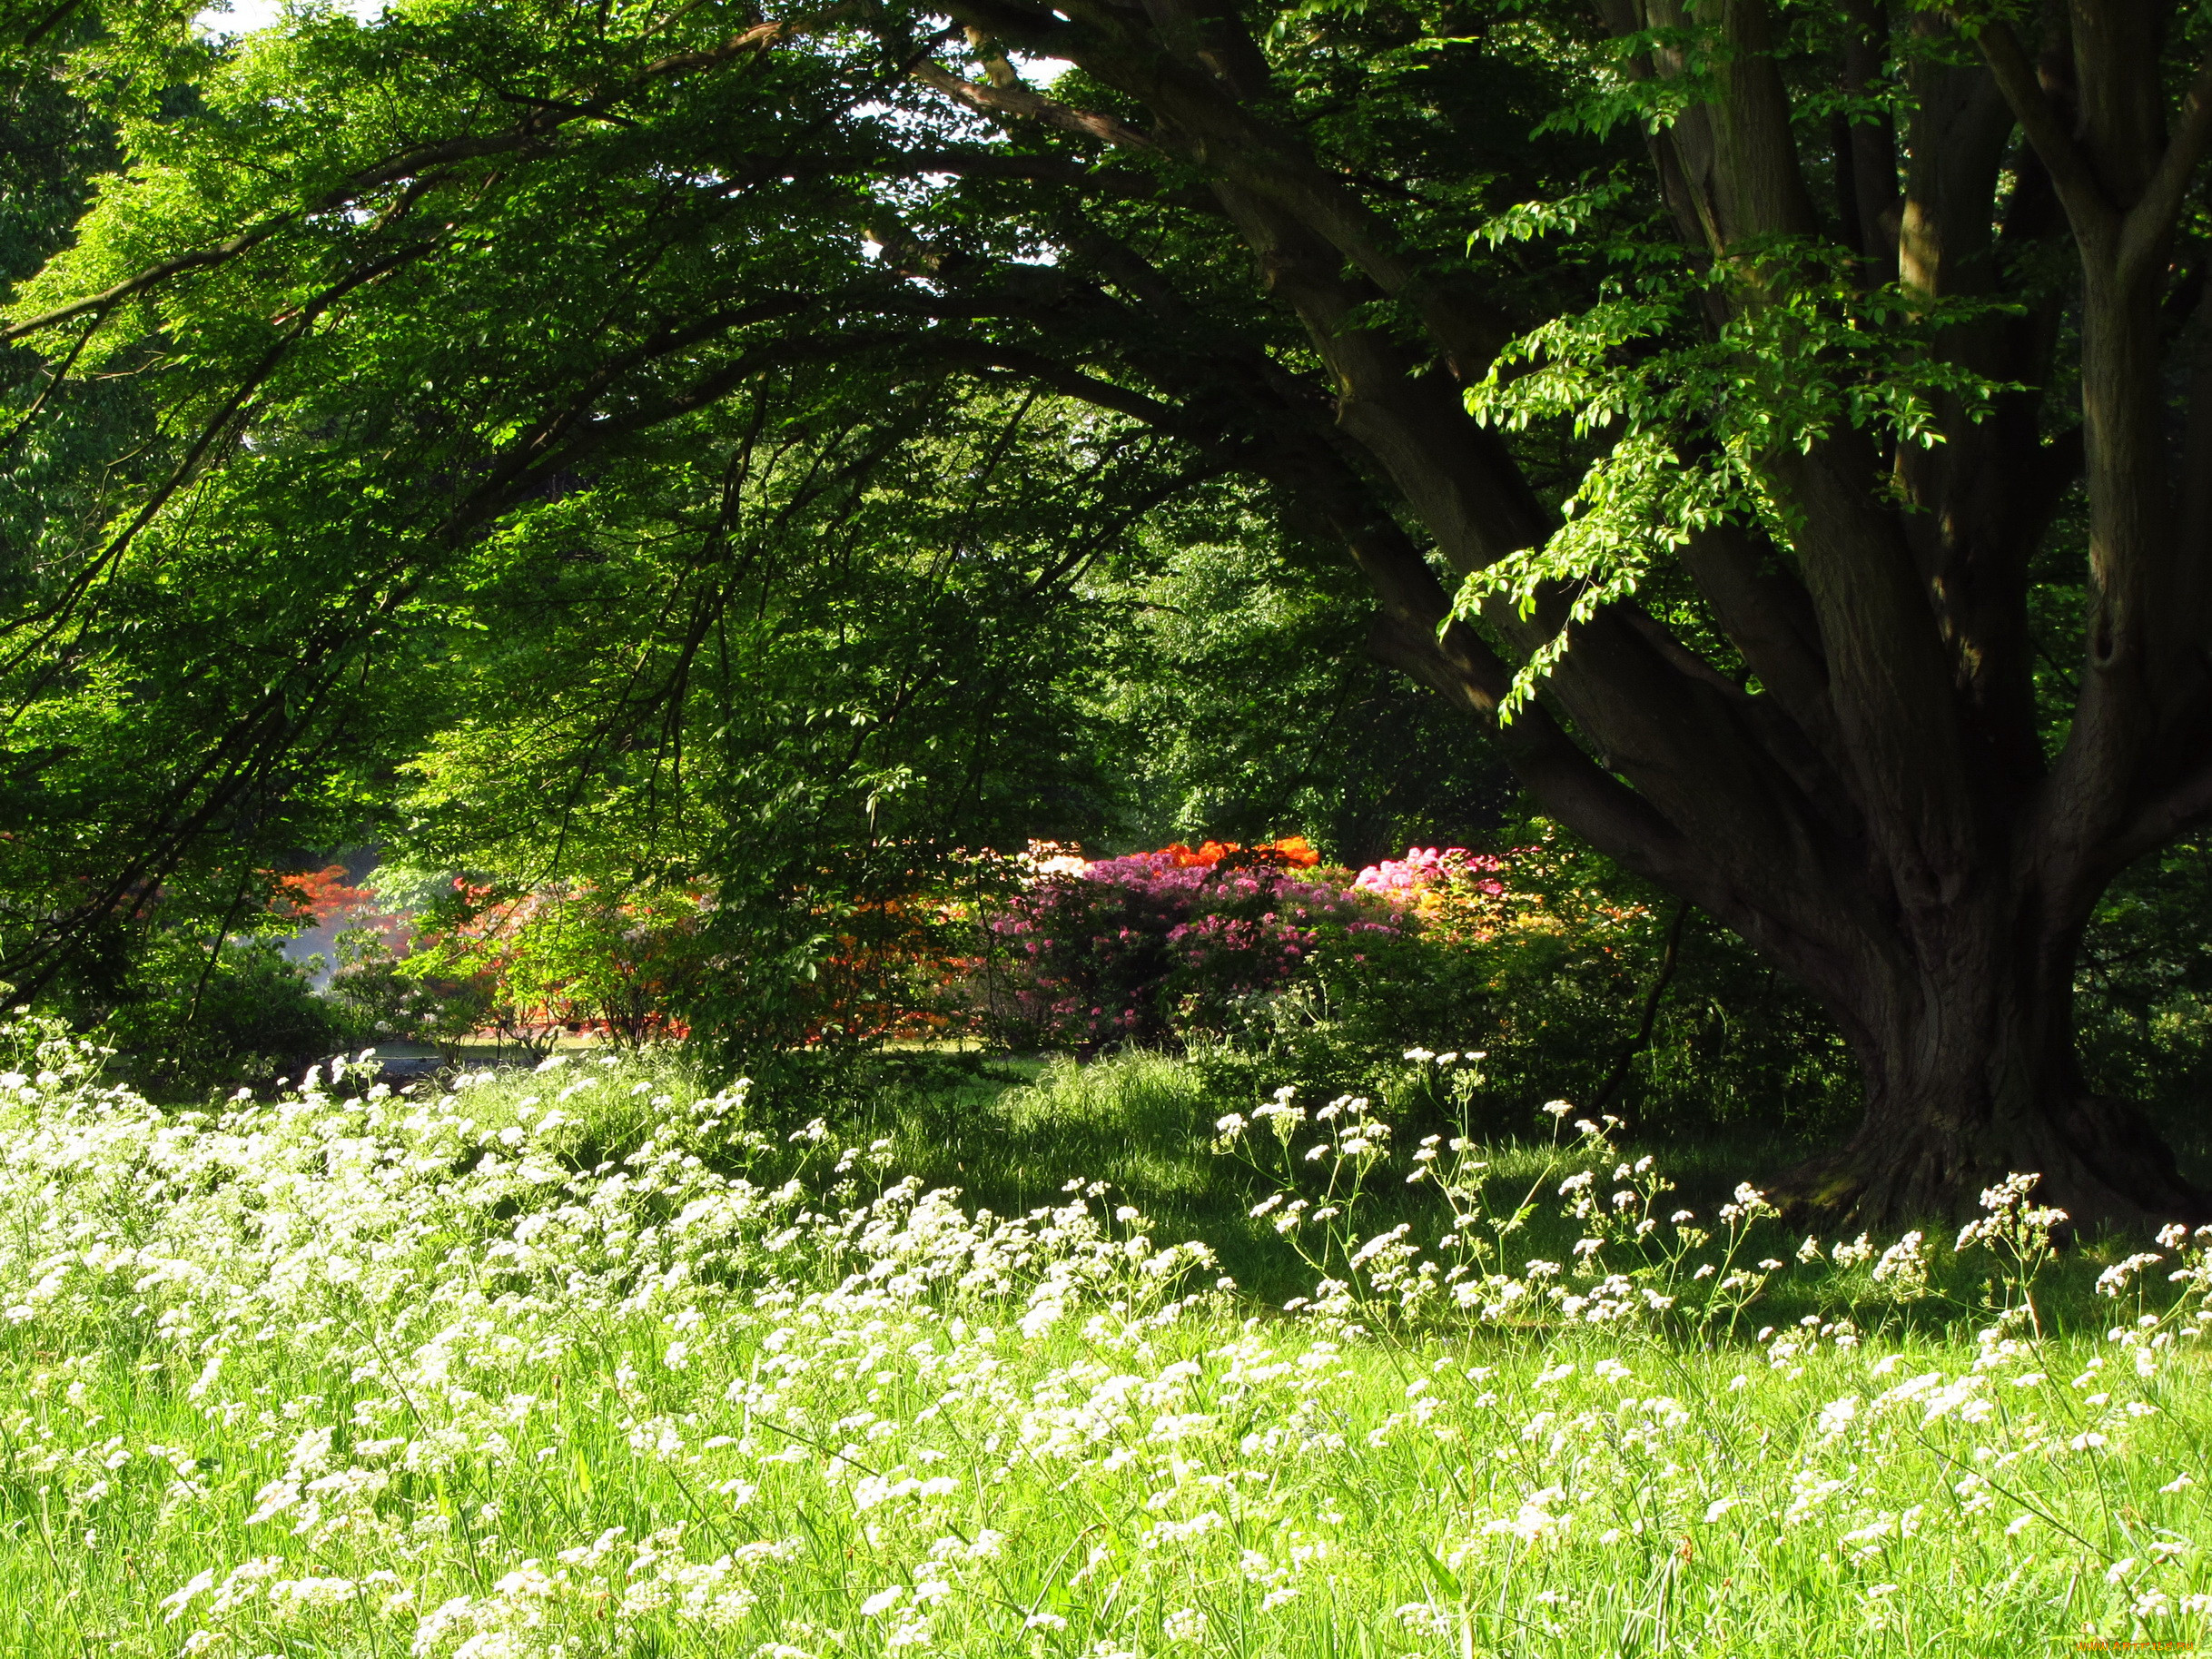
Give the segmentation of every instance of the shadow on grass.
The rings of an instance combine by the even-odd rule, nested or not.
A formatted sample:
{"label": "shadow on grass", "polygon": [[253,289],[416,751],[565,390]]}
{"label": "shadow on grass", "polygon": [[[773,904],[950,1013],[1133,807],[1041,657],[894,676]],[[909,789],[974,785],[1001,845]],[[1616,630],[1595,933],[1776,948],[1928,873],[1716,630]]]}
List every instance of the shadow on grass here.
{"label": "shadow on grass", "polygon": [[[1065,1202],[1069,1182],[1106,1182],[1115,1201],[1133,1205],[1152,1221],[1157,1242],[1204,1239],[1246,1293],[1273,1306],[1314,1291],[1314,1271],[1252,1207],[1280,1189],[1279,1180],[1218,1148],[1217,1120],[1257,1104],[1251,1086],[1177,1056],[1132,1051],[1081,1063],[1068,1056],[961,1057],[961,1063],[886,1068],[861,1098],[866,1133],[894,1139],[895,1168],[933,1187],[958,1187],[968,1203],[1010,1215]],[[1590,1162],[1532,1103],[1530,1135],[1486,1141],[1485,1210],[1504,1217],[1529,1202],[1528,1220],[1503,1240],[1506,1271],[1519,1274],[1531,1259],[1568,1261],[1581,1230],[1562,1210],[1556,1183]],[[1756,1183],[1823,1149],[1821,1140],[1781,1127],[1745,1125],[1694,1135],[1652,1135],[1622,1146],[1617,1157],[1630,1162],[1648,1153],[1674,1184],[1660,1214],[1688,1209],[1709,1227],[1743,1182]],[[1371,1186],[1358,1227],[1363,1238],[1410,1222],[1416,1237],[1435,1238],[1445,1212],[1431,1186],[1406,1184],[1406,1154],[1424,1133],[1452,1133],[1452,1125],[1423,1119],[1417,1106],[1395,1124],[1398,1156]],[[2101,1333],[2113,1309],[2093,1292],[2097,1273],[2146,1241],[2116,1236],[2087,1239],[2044,1281],[2045,1317],[2055,1328]],[[1989,1284],[1981,1262],[1939,1249],[1928,1299],[1879,1316],[1934,1333],[1982,1323]],[[1779,1326],[1861,1310],[1859,1275],[1777,1275],[1754,1323]],[[1743,1260],[1792,1260],[1804,1237],[1767,1221],[1748,1237]],[[1934,1220],[1923,1229],[1931,1241],[1947,1246],[1956,1224]]]}
{"label": "shadow on grass", "polygon": [[[1131,1205],[1149,1219],[1156,1244],[1202,1239],[1247,1296],[1264,1308],[1314,1293],[1317,1272],[1254,1207],[1289,1185],[1318,1203],[1322,1166],[1301,1158],[1316,1138],[1307,1124],[1279,1169],[1260,1169],[1219,1144],[1218,1119],[1259,1105],[1252,1073],[1134,1051],[1081,1063],[1065,1055],[893,1054],[824,1094],[755,1100],[739,1111],[777,1143],[794,1124],[819,1113],[843,1145],[890,1140],[890,1174],[961,1191],[963,1204],[1013,1216],[1069,1202],[1069,1184],[1105,1183],[1109,1203]],[[1518,1277],[1532,1259],[1570,1263],[1581,1229],[1560,1201],[1559,1181],[1589,1168],[1607,1190],[1615,1163],[1650,1156],[1674,1184],[1654,1212],[1662,1221],[1679,1208],[1711,1228],[1737,1189],[1819,1150],[1808,1139],[1767,1128],[1649,1138],[1597,1159],[1533,1105],[1530,1136],[1488,1136],[1480,1146],[1485,1213],[1505,1219],[1528,1204],[1526,1220],[1499,1240],[1502,1270]],[[1761,1328],[1849,1316],[1863,1328],[1953,1338],[1987,1322],[1994,1264],[1984,1253],[1951,1254],[1952,1223],[1931,1220],[1931,1294],[1903,1304],[1870,1281],[1868,1270],[1795,1269],[1802,1235],[1764,1221],[1745,1239],[1739,1263],[1785,1262],[1736,1337],[1746,1340]],[[493,1129],[558,1100],[584,1122],[583,1163],[622,1157],[715,1087],[683,1054],[668,1052],[635,1060],[602,1055],[548,1071],[490,1073],[473,1081],[469,1109],[477,1123]],[[1366,1199],[1346,1224],[1358,1242],[1405,1223],[1426,1249],[1444,1233],[1450,1219],[1433,1185],[1406,1181],[1419,1138],[1453,1131],[1412,1102],[1394,1124],[1395,1155],[1371,1170]],[[2041,1281],[2038,1299],[2048,1330],[2102,1334],[2117,1313],[2095,1290],[2097,1274],[2148,1240],[2116,1235],[2086,1239]],[[604,1065],[604,1084],[574,1100],[573,1083]],[[1275,1156],[1273,1137],[1256,1131],[1240,1150]]]}
{"label": "shadow on grass", "polygon": [[[1315,1273],[1268,1221],[1249,1212],[1282,1183],[1218,1147],[1217,1120],[1257,1105],[1252,1088],[1177,1056],[1132,1050],[1085,1062],[1062,1055],[887,1067],[864,1096],[862,1130],[894,1139],[895,1167],[933,1187],[957,1187],[970,1203],[1011,1215],[1064,1202],[1070,1182],[1105,1182],[1115,1200],[1133,1205],[1153,1222],[1158,1242],[1203,1239],[1246,1292],[1274,1305],[1313,1291]],[[1491,1140],[1486,1146],[1486,1205],[1509,1215],[1526,1200],[1536,1205],[1526,1223],[1507,1239],[1509,1269],[1518,1273],[1529,1259],[1565,1259],[1578,1232],[1555,1209],[1555,1183],[1588,1160],[1533,1132],[1528,1139]],[[1678,1183],[1681,1204],[1708,1215],[1750,1176],[1804,1155],[1809,1147],[1789,1137],[1740,1137],[1667,1147],[1662,1161]],[[1402,1164],[1371,1185],[1359,1223],[1368,1235],[1408,1221],[1419,1234],[1433,1232],[1442,1210],[1432,1189],[1406,1184]],[[1427,1133],[1451,1133],[1453,1126],[1416,1114],[1396,1125],[1402,1151]],[[1552,1131],[1554,1121],[1531,1107],[1532,1130]]]}

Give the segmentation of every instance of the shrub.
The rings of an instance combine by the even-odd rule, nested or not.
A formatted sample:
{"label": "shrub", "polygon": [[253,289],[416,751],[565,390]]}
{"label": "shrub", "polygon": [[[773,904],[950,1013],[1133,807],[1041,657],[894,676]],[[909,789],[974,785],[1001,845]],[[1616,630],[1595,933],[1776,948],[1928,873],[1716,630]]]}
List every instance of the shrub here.
{"label": "shrub", "polygon": [[1356,1091],[1400,1086],[1408,1047],[1484,1052],[1486,1078],[1473,1102],[1477,1128],[1491,1131],[1523,1121],[1534,1103],[1560,1095],[1631,1121],[1640,1133],[1684,1136],[1748,1129],[1796,1140],[1832,1133],[1856,1101],[1857,1077],[1833,1026],[1806,995],[1760,963],[1742,943],[1590,851],[1542,825],[1529,843],[1496,857],[1412,854],[1399,863],[1419,874],[1400,889],[1408,921],[1403,943],[1358,962],[1321,953],[1301,994],[1267,1011],[1277,1071]]}
{"label": "shrub", "polygon": [[388,932],[371,925],[341,930],[334,943],[335,963],[323,992],[355,1041],[371,1044],[399,1041],[435,1043],[446,1051],[449,1061],[458,1057],[458,1044],[495,1022],[489,987],[479,979],[457,979],[427,973],[410,961],[411,941],[403,935],[396,944]]}
{"label": "shrub", "polygon": [[1519,1121],[1532,1101],[1562,1094],[1649,1128],[1692,1132],[1751,1124],[1800,1137],[1831,1131],[1855,1097],[1855,1079],[1832,1027],[1809,1001],[1728,938],[1600,857],[1539,825],[1528,843],[1502,854],[1417,847],[1359,871],[1323,868],[1302,842],[1246,850],[1214,842],[1084,864],[1065,859],[994,919],[995,942],[1013,958],[1011,993],[1000,1000],[1001,1031],[1012,1041],[1090,1052],[1126,1044],[1180,1049],[1249,1091],[1294,1079],[1336,1090],[1375,1092],[1407,1086],[1410,1047],[1486,1053],[1486,1081],[1473,1107],[1485,1129]]}
{"label": "shrub", "polygon": [[387,961],[370,947],[341,993],[388,1008],[406,1001],[385,979],[413,980],[467,1007],[469,1019],[529,1051],[543,1053],[563,1031],[592,1032],[627,1049],[666,1040],[693,1042],[727,1065],[779,1076],[801,1054],[800,1071],[817,1080],[843,1053],[895,1039],[970,1034],[978,1017],[964,983],[976,969],[974,904],[955,900],[959,889],[993,884],[992,859],[954,859],[953,869],[913,870],[898,856],[857,861],[825,853],[803,880],[748,888],[663,879],[520,883],[444,877],[433,892],[416,885],[398,956]]}
{"label": "shrub", "polygon": [[1314,873],[1315,857],[1300,840],[1247,850],[1210,841],[1196,851],[1183,844],[1100,861],[1074,873],[1047,876],[990,923],[999,943],[1016,957],[1015,979],[1002,1021],[1016,1040],[1091,1052],[1111,1044],[1178,1042],[1186,1031],[1220,1024],[1240,1001],[1287,988],[1313,953],[1328,944],[1359,955],[1369,943],[1397,937],[1401,925],[1388,904]]}
{"label": "shrub", "polygon": [[315,993],[309,966],[285,959],[279,941],[262,936],[225,939],[214,949],[205,937],[173,929],[151,940],[125,993],[110,1008],[101,1030],[118,1051],[123,1071],[141,1087],[164,1100],[195,1101],[285,1074],[297,1076],[311,1062],[350,1043],[355,1036],[344,1011]]}

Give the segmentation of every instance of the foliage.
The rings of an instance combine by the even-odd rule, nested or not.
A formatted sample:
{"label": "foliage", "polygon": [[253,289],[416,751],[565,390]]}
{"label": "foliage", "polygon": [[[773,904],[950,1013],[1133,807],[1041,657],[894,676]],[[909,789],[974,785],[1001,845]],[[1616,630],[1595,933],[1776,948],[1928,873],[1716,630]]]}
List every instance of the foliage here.
{"label": "foliage", "polygon": [[[830,1035],[874,1035],[909,990],[907,923],[928,932],[934,899],[985,881],[963,849],[1023,840],[1034,826],[1085,834],[1102,820],[1107,795],[1080,702],[1093,650],[1058,597],[1025,594],[1034,548],[987,539],[1001,509],[986,492],[1095,441],[1098,470],[1114,471],[1111,444],[1023,405],[946,410],[934,387],[908,388],[885,409],[847,406],[852,387],[805,382],[763,389],[750,410],[716,417],[699,436],[734,450],[712,470],[674,441],[637,469],[629,494],[603,488],[546,504],[485,555],[467,603],[484,627],[455,664],[452,691],[470,714],[411,760],[396,854],[421,865],[462,870],[509,902],[567,890],[640,916],[670,957],[658,1014],[747,1062]],[[605,927],[531,927],[533,939],[611,937]],[[593,994],[592,1018],[631,995],[610,983]],[[1014,610],[1002,635],[973,626],[1004,606]],[[540,975],[546,988],[582,969],[579,956]],[[965,534],[979,544],[953,557],[942,540]]]}
{"label": "foliage", "polygon": [[323,992],[352,1041],[374,1045],[395,1040],[438,1044],[451,1058],[458,1058],[459,1045],[477,1032],[498,1028],[498,1015],[487,987],[477,981],[430,976],[411,961],[412,951],[395,946],[386,930],[366,926],[344,929],[335,938],[331,976]]}
{"label": "foliage", "polygon": [[[708,1052],[740,1052],[771,1067],[796,1048],[837,1052],[893,1039],[972,1034],[974,929],[959,884],[930,891],[892,886],[901,896],[869,898],[838,887],[834,863],[821,862],[786,913],[812,930],[783,962],[731,953],[727,904],[718,893],[642,884],[624,893],[569,881],[518,891],[455,877],[408,913],[407,954],[395,960],[374,952],[353,975],[341,972],[333,993],[356,999],[386,979],[410,985],[414,1019],[462,1017],[541,1058],[563,1032],[594,1034],[626,1048],[697,1039]],[[954,861],[971,890],[993,884],[992,859],[970,857]]]}
{"label": "foliage", "polygon": [[[1839,431],[1871,431],[1886,445],[1931,448],[1943,441],[1938,405],[1973,423],[1988,419],[2000,394],[2025,390],[1985,376],[1932,349],[1942,337],[2014,308],[1979,299],[1934,300],[1895,284],[1870,291],[1851,252],[1808,239],[1767,238],[1745,262],[1762,298],[1713,330],[1699,323],[1730,309],[1715,293],[1744,285],[1746,267],[1715,261],[1700,271],[1693,256],[1654,270],[1650,247],[1617,241],[1589,254],[1628,269],[1605,280],[1594,304],[1547,321],[1500,348],[1485,379],[1465,394],[1468,410],[1484,424],[1516,432],[1538,421],[1566,428],[1578,441],[1602,430],[1613,437],[1561,503],[1561,527],[1539,545],[1516,551],[1467,576],[1454,601],[1455,615],[1479,621],[1486,600],[1503,596],[1527,619],[1548,590],[1572,592],[1566,622],[1522,665],[1500,709],[1506,717],[1526,703],[1568,647],[1575,627],[1643,588],[1654,570],[1699,533],[1734,518],[1789,544],[1801,529],[1773,479],[1776,453],[1807,452]],[[1526,215],[1513,228],[1521,241],[1542,232]]]}
{"label": "foliage", "polygon": [[1301,534],[1255,491],[1200,499],[1165,507],[1144,524],[1139,541],[1089,578],[1111,648],[1100,682],[1104,768],[1116,785],[1111,809],[1112,844],[1153,846],[1214,836],[1253,844],[1298,825],[1332,862],[1358,868],[1414,842],[1490,840],[1516,813],[1517,786],[1491,750],[1466,743],[1464,716],[1371,657],[1365,637],[1372,620],[1356,574],[1331,561],[1311,532]]}
{"label": "foliage", "polygon": [[198,1101],[249,1085],[265,1085],[280,1075],[298,1076],[311,1064],[351,1044],[357,1034],[341,1009],[314,992],[307,966],[285,958],[279,940],[260,933],[222,939],[218,945],[195,929],[175,928],[155,933],[139,955],[131,986],[98,1028],[123,1056],[126,1068],[142,1087],[166,1100]]}
{"label": "foliage", "polygon": [[480,985],[489,1025],[540,1058],[558,1030],[591,1030],[633,1050],[652,1039],[683,1035],[666,1012],[707,967],[697,946],[699,904],[697,895],[660,895],[627,900],[574,884],[512,895],[459,883],[451,906],[421,919],[426,930],[400,971],[419,981],[458,981]]}
{"label": "foliage", "polygon": [[2121,878],[2102,902],[2089,933],[2077,981],[2085,1067],[2093,1085],[2106,1093],[2139,1101],[2158,1121],[2187,1166],[2212,1168],[2212,1127],[2203,1105],[2212,1089],[2212,947],[2207,946],[2204,917],[2212,912],[2212,847],[2198,834],[2146,860]]}
{"label": "foliage", "polygon": [[[342,864],[285,874],[252,869],[227,893],[159,890],[106,961],[89,962],[49,989],[44,1004],[115,1047],[118,1066],[139,1086],[166,1102],[191,1103],[291,1075],[341,1050],[396,1039],[452,1043],[480,1024],[467,987],[448,980],[425,983],[398,972],[407,943],[405,924],[373,892],[351,883]],[[329,953],[301,958],[293,941],[301,928],[330,935]]]}
{"label": "foliage", "polygon": [[1531,1101],[1562,1095],[1635,1122],[1640,1132],[1681,1141],[1749,1130],[1792,1138],[1832,1134],[1848,1121],[1858,1081],[1829,1016],[1741,943],[1714,929],[1689,925],[1680,906],[1541,822],[1526,844],[1494,859],[1472,859],[1417,892],[1418,923],[1409,946],[1356,963],[1325,956],[1318,965],[1318,992],[1308,1007],[1282,1010],[1271,1035],[1285,1076],[1301,1075],[1361,1090],[1403,1074],[1402,1052],[1411,1044],[1486,1053],[1476,1121],[1488,1132],[1514,1124]]}
{"label": "foliage", "polygon": [[990,921],[997,943],[1014,955],[1010,1005],[999,1014],[1017,1041],[1092,1051],[1110,1043],[1154,1044],[1194,1025],[1216,1023],[1235,1002],[1281,989],[1324,941],[1345,941],[1352,949],[1397,932],[1387,907],[1306,873],[1318,860],[1301,838],[1249,849],[1210,841],[1196,850],[1183,844],[1091,863],[1077,874],[1049,876]]}
{"label": "foliage", "polygon": [[[570,232],[585,199],[533,184],[477,201],[506,226],[558,242],[578,302],[568,321],[506,309],[543,261],[490,226],[414,243],[407,223],[373,283],[319,289],[305,267],[344,259],[356,220],[310,215],[309,242],[162,303],[94,317],[77,374],[121,372],[153,341],[178,423],[202,436],[148,515],[113,495],[79,543],[42,558],[23,613],[62,607],[41,651],[78,666],[58,683],[30,659],[17,774],[26,780],[5,879],[21,923],[4,943],[40,981],[73,972],[113,881],[162,884],[175,905],[253,869],[297,868],[301,848],[374,840],[415,864],[468,870],[511,890],[568,881],[648,907],[712,886],[711,950],[736,969],[686,1014],[742,1048],[793,1030],[843,917],[899,896],[892,868],[1041,826],[1091,830],[1104,801],[1076,704],[1089,647],[1068,617],[1066,579],[1161,473],[1156,446],[1077,410],[949,382],[941,366],[883,360],[864,374],[815,367],[826,337],[755,364],[746,345],[701,371],[717,387],[665,430],[628,421],[515,477],[502,459],[539,426],[487,390],[501,379],[528,404],[596,351],[601,295],[631,291],[647,349],[630,391],[657,407],[676,391],[662,334],[648,313],[762,277],[782,293],[748,310],[763,328],[786,315],[809,280],[778,251],[697,250],[670,267],[667,242],[729,222],[683,175],[657,191],[681,222],[647,218],[599,249],[596,277]],[[250,205],[262,143],[301,143],[342,172],[400,132],[454,118],[473,76],[495,105],[524,77],[659,62],[669,44],[627,10],[608,35],[515,35],[430,9],[383,29],[321,13],[233,48],[114,43],[102,84],[141,172],[114,181],[77,240],[19,305],[133,258],[145,235],[185,234],[208,213],[263,210],[300,230],[281,188]],[[448,335],[453,307],[403,274],[421,259],[461,261],[489,337],[525,314],[535,343],[496,362]],[[775,150],[876,76],[825,55],[809,113],[773,94],[745,117]],[[844,183],[802,184],[772,219],[828,233],[834,263],[857,245]],[[287,288],[291,323],[238,331],[212,319],[265,277]],[[241,441],[228,353],[274,349]],[[188,115],[148,106],[142,80],[158,64],[193,84]],[[240,161],[244,194],[212,184],[203,142]],[[254,573],[281,545],[287,592],[256,600]],[[693,133],[698,111],[661,108],[651,119]],[[340,363],[360,350],[382,365],[364,375]],[[586,193],[610,210],[631,192]]]}
{"label": "foliage", "polygon": [[[1666,1216],[1662,1177],[1571,1141],[1474,1208],[1484,1170],[1388,1144],[1370,1110],[1221,1131],[1282,1143],[1304,1207],[1285,1228],[1329,1275],[1305,1307],[1268,1318],[1212,1279],[1204,1244],[1167,1244],[1080,1169],[1055,1200],[1010,1220],[896,1177],[895,1146],[846,1143],[819,1122],[785,1142],[757,1131],[747,1093],[614,1062],[474,1081],[449,1094],[330,1084],[175,1119],[68,1064],[0,1078],[0,1371],[9,1384],[0,1503],[28,1546],[0,1555],[25,1653],[248,1654],[311,1646],[337,1654],[588,1651],[1141,1654],[1324,1651],[1346,1631],[1382,1633],[1406,1653],[1736,1648],[1829,1654],[1986,1653],[2046,1639],[2059,1600],[2071,1638],[2190,1642],[2212,1612],[2202,1445],[2207,1238],[2176,1233],[2105,1266],[2094,1318],[2069,1325],[2017,1187],[1959,1239],[1794,1243],[1744,1194],[1733,1215]],[[1320,1190],[1356,1180],[1427,1199],[1419,1226],[1363,1234],[1358,1203],[1318,1220]],[[1490,1270],[1450,1279],[1419,1260],[1488,1242]],[[1674,1337],[1694,1295],[1720,1315],[1710,1345]],[[1519,1260],[1549,1223],[1599,1248]],[[1768,1312],[1792,1289],[1817,1305],[1802,1325]],[[54,1032],[0,1039],[54,1056]],[[1337,1226],[1353,1261],[1310,1243]]]}

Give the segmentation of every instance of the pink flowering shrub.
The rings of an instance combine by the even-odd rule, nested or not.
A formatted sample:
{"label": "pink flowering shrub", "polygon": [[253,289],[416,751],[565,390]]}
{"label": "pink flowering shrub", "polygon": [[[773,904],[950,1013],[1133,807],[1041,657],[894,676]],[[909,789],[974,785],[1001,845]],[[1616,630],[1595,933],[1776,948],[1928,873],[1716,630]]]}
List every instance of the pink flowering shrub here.
{"label": "pink flowering shrub", "polygon": [[1546,913],[1545,868],[1554,861],[1545,848],[1523,845],[1502,854],[1478,854],[1465,848],[1408,848],[1402,859],[1384,860],[1361,870],[1351,884],[1356,889],[1387,898],[1429,944],[1446,949],[1489,944],[1506,933],[1552,926],[1558,918]]}
{"label": "pink flowering shrub", "polygon": [[992,921],[992,933],[1014,966],[1004,1021],[1015,1041],[1091,1051],[1111,1044],[1167,1042],[1195,1023],[1210,1023],[1234,998],[1282,989],[1325,941],[1358,956],[1365,946],[1399,938],[1402,920],[1389,900],[1296,870],[1297,860],[1270,849],[1227,850],[1210,861],[1175,847],[1103,860],[1043,879]]}
{"label": "pink flowering shrub", "polygon": [[1400,860],[1387,859],[1363,868],[1352,883],[1357,889],[1409,901],[1419,893],[1450,882],[1457,874],[1478,869],[1486,873],[1500,868],[1500,861],[1457,847],[1447,849],[1411,847]]}
{"label": "pink flowering shrub", "polygon": [[1414,847],[1358,871],[1319,866],[1308,848],[1174,847],[1088,864],[1064,854],[992,913],[990,983],[972,982],[1000,1034],[1019,1044],[1092,1052],[1124,1043],[1186,1047],[1228,1094],[1262,1097],[1286,1081],[1321,1092],[1413,1097],[1439,1075],[1415,1053],[1481,1053],[1481,1084],[1456,1107],[1486,1132],[1520,1132],[1532,1102],[1562,1096],[1650,1123],[1795,1122],[1833,1127],[1852,1099],[1847,1060],[1821,1012],[1747,953],[1694,923],[1677,935],[1675,905],[1585,849],[1548,833],[1493,856],[1454,847]]}
{"label": "pink flowering shrub", "polygon": [[1504,857],[1475,853],[1466,848],[1410,847],[1400,860],[1384,860],[1361,869],[1352,884],[1357,890],[1382,895],[1402,908],[1417,912],[1433,922],[1448,912],[1497,910],[1508,894],[1509,860],[1532,850],[1520,848]]}

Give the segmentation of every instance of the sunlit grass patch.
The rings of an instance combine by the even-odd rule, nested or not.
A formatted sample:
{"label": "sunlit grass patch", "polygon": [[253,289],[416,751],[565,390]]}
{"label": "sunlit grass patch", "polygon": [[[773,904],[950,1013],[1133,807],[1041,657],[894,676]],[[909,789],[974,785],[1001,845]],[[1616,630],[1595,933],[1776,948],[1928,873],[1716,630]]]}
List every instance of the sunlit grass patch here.
{"label": "sunlit grass patch", "polygon": [[[771,1131],[744,1090],[706,1090],[655,1065],[575,1063],[413,1095],[333,1087],[170,1117],[79,1071],[51,1040],[0,1088],[0,1594],[27,1653],[464,1655],[1172,1654],[2010,1652],[2081,1639],[2197,1640],[2207,1621],[2205,1240],[2171,1236],[2109,1280],[2096,1328],[2046,1316],[2032,1193],[2003,1193],[1961,1255],[1946,1240],[1783,1247],[1753,1196],[1677,1220],[1659,1170],[1565,1124],[1557,1146],[1401,1146],[1373,1103],[1277,1101],[1275,1113],[1199,1127],[1187,1155],[1244,1172],[1254,1232],[1312,1258],[1299,1313],[1273,1312],[1229,1286],[1207,1247],[1172,1243],[1080,1163],[1026,1212],[997,1216],[899,1173],[895,1134],[848,1141],[820,1122]],[[1153,1094],[1082,1102],[1077,1076],[1008,1104],[1022,1132],[1094,1154],[1169,1133],[1190,1101],[1164,1071]]]}

